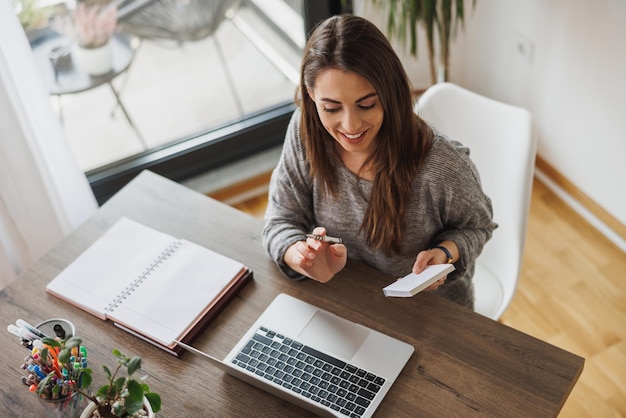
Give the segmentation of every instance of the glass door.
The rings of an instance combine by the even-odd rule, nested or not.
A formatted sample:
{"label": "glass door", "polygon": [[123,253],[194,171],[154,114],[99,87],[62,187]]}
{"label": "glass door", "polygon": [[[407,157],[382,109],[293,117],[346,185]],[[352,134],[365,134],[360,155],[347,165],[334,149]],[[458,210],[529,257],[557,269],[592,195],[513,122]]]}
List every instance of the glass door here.
{"label": "glass door", "polygon": [[[307,32],[320,19],[342,10],[339,2],[292,0],[125,0],[117,2],[117,28],[112,39],[112,63],[109,72],[95,75],[87,73],[76,51],[76,12],[82,3],[52,2],[37,8],[48,13],[41,27],[25,27],[43,77],[51,92],[51,102],[62,121],[70,145],[80,165],[85,172],[99,201],[103,202],[141,170],[147,168],[178,181],[183,180],[281,143],[289,117],[293,110],[293,98],[298,79],[298,70]],[[16,0],[16,10],[39,3],[33,0]]]}

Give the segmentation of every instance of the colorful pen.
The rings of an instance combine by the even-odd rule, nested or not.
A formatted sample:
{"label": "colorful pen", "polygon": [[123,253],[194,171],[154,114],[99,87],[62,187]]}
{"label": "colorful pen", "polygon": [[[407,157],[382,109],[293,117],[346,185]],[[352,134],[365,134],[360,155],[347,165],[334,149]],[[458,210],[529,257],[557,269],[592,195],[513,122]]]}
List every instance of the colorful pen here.
{"label": "colorful pen", "polygon": [[342,244],[342,239],[340,238],[333,237],[329,236],[325,236],[312,234],[307,234],[306,237],[321,241],[330,243],[335,244]]}

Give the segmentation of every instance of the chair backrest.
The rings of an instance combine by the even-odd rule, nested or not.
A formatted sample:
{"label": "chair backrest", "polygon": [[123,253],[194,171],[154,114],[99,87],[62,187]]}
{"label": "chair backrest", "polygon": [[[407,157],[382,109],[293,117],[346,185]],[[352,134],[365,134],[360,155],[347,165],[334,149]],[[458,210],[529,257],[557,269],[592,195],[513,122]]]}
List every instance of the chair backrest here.
{"label": "chair backrest", "polygon": [[531,116],[527,110],[490,99],[450,83],[439,83],[428,89],[416,103],[416,113],[450,139],[459,141],[470,149],[470,157],[477,167],[485,193],[491,198],[494,212],[494,220],[499,225],[492,238],[485,246],[477,262],[498,278],[503,289],[503,301],[497,312],[492,317],[499,318],[510,302],[516,289],[522,260],[525,240],[536,150],[536,140],[532,133]]}
{"label": "chair backrest", "polygon": [[118,7],[118,19],[121,29],[128,33],[144,39],[172,40],[180,43],[184,42],[201,40],[213,34],[218,28],[229,12],[239,7],[241,0],[123,0]]}

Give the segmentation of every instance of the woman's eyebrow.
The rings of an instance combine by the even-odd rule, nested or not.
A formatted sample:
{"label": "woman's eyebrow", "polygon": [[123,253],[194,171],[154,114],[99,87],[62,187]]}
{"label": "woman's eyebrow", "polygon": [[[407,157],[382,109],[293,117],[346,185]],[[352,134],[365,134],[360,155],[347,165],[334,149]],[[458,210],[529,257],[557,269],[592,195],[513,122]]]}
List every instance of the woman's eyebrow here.
{"label": "woman's eyebrow", "polygon": [[376,92],[372,92],[356,100],[355,103],[360,103],[360,102],[375,96],[377,96],[377,94]]}
{"label": "woman's eyebrow", "polygon": [[[375,96],[377,96],[377,92],[372,92],[356,100],[355,103],[360,103],[360,102]],[[341,102],[334,99],[328,98],[321,98],[320,101],[328,102],[336,104],[341,104]]]}
{"label": "woman's eyebrow", "polygon": [[320,101],[328,102],[336,104],[341,104],[341,102],[330,98],[321,98]]}

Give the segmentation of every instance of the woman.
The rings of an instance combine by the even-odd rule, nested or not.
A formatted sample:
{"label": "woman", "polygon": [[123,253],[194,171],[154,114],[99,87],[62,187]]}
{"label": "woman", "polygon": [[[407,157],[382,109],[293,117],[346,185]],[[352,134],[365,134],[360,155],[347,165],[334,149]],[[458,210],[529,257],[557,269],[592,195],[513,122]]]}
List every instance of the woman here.
{"label": "woman", "polygon": [[[304,52],[297,101],[299,107],[294,114],[288,128],[281,158],[272,176],[263,234],[264,244],[283,272],[290,278],[309,278],[326,283],[345,266],[348,255],[398,278],[412,271],[419,274],[428,264],[454,263],[456,270],[427,289],[473,309],[473,289],[471,281],[474,263],[496,226],[492,221],[491,202],[482,191],[477,171],[470,159],[468,149],[439,135],[414,113],[410,83],[400,61],[382,32],[365,19],[350,15],[332,16],[318,25],[311,35]],[[341,237],[344,243],[330,243],[305,236],[309,233]]]}

